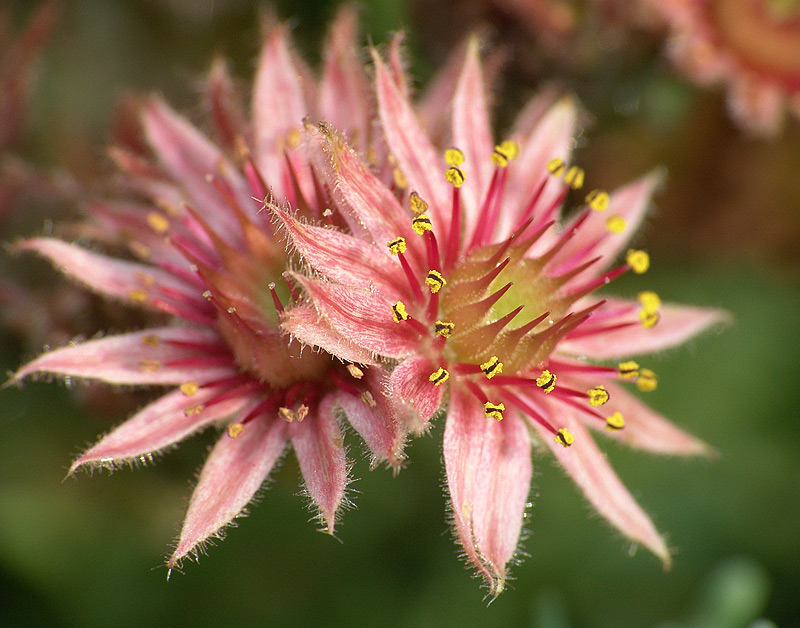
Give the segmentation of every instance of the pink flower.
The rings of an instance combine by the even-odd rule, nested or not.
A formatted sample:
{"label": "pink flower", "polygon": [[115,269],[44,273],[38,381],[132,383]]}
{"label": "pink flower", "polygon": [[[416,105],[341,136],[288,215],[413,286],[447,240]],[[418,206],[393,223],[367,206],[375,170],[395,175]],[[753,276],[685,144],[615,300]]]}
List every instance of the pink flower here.
{"label": "pink flower", "polygon": [[306,347],[280,329],[277,319],[299,301],[296,286],[282,277],[288,263],[284,243],[275,237],[270,213],[261,211],[266,196],[288,201],[312,219],[323,219],[327,196],[297,144],[298,125],[305,116],[324,116],[368,147],[371,122],[367,81],[354,44],[355,24],[353,13],[343,11],[333,26],[321,79],[318,83],[292,53],[284,26],[274,26],[267,36],[255,79],[252,124],[246,124],[234,99],[224,64],[216,63],[210,77],[209,102],[220,144],[240,151],[233,159],[159,100],[151,100],[140,110],[144,137],[156,163],[143,154],[118,147],[112,151],[127,184],[148,200],[131,202],[96,202],[90,208],[95,221],[91,230],[105,240],[124,240],[138,261],[118,259],[55,239],[37,238],[20,243],[19,248],[38,252],[66,273],[96,292],[170,316],[168,322],[140,331],[95,339],[48,352],[18,370],[14,381],[35,373],[50,373],[125,385],[154,385],[170,387],[164,395],[135,414],[75,460],[68,473],[84,467],[116,468],[122,464],[143,462],[211,423],[227,427],[206,461],[193,494],[178,542],[167,564],[171,568],[238,516],[252,499],[290,442],[295,451],[308,495],[325,530],[331,533],[346,495],[348,466],[339,418],[343,414],[368,447],[375,461],[399,467],[406,429],[385,389],[386,374],[367,351],[341,338],[335,356]]}
{"label": "pink flower", "polygon": [[[644,273],[650,263],[646,252],[629,247],[661,176],[653,173],[610,194],[598,189],[585,196],[588,206],[573,216],[556,217],[567,195],[583,185],[584,171],[567,164],[575,130],[576,106],[567,98],[557,103],[536,123],[524,113],[506,142],[493,143],[477,46],[471,42],[452,99],[452,149],[446,150],[444,162],[419,125],[411,106],[384,64],[375,54],[375,80],[380,120],[404,190],[385,185],[330,126],[306,127],[306,135],[324,150],[337,213],[347,222],[352,233],[310,224],[274,203],[271,208],[311,272],[291,275],[314,304],[302,304],[283,316],[283,325],[297,338],[336,354],[343,338],[396,365],[391,374],[392,392],[415,410],[423,431],[439,409],[447,405],[443,450],[454,528],[466,555],[496,595],[504,589],[509,564],[517,548],[529,494],[532,443],[549,448],[600,514],[636,543],[642,543],[669,565],[670,554],[661,536],[619,480],[589,434],[593,429],[637,448],[659,453],[685,455],[707,453],[706,445],[669,423],[626,389],[626,382],[648,391],[656,387],[656,375],[629,357],[676,345],[725,318],[722,312],[661,303],[656,294],[644,290],[637,300],[597,296],[596,291],[626,272]],[[617,360],[616,366],[598,365],[597,361]]]}
{"label": "pink flower", "polygon": [[730,113],[740,125],[758,135],[772,135],[780,130],[786,108],[800,118],[800,12],[796,3],[768,0],[647,0],[669,25],[672,33],[670,52],[675,61],[693,80],[702,85],[723,84],[727,86]]}

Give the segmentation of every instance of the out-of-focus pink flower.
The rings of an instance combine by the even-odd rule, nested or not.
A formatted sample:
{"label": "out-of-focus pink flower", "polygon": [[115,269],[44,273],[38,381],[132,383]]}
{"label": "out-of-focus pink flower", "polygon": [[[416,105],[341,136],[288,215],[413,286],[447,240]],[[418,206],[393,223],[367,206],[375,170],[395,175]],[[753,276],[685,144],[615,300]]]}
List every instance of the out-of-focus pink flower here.
{"label": "out-of-focus pink flower", "polygon": [[662,537],[616,476],[589,432],[594,429],[636,448],[667,454],[688,455],[708,452],[704,444],[668,422],[626,389],[631,382],[646,391],[656,387],[656,375],[629,358],[679,344],[726,317],[719,311],[661,303],[656,294],[644,290],[636,300],[598,296],[597,291],[622,274],[644,272],[650,263],[646,252],[628,247],[642,220],[661,175],[650,174],[609,194],[599,188],[586,195],[587,206],[574,215],[557,216],[568,192],[582,187],[584,172],[568,162],[575,129],[576,107],[568,98],[555,103],[543,117],[522,115],[507,141],[493,142],[476,42],[469,46],[451,101],[451,148],[442,157],[419,125],[411,105],[381,59],[375,54],[375,82],[380,118],[397,173],[393,188],[378,179],[337,132],[324,124],[306,127],[306,135],[323,148],[336,210],[352,233],[311,224],[275,203],[270,207],[311,272],[291,275],[311,299],[283,315],[283,326],[299,339],[337,354],[343,338],[396,364],[391,376],[392,392],[415,410],[422,432],[440,408],[448,405],[443,446],[454,528],[467,557],[486,580],[494,596],[504,589],[508,566],[516,551],[529,495],[532,442],[548,447],[598,511],[633,541],[645,545],[668,565],[671,557]]}
{"label": "out-of-focus pink flower", "polygon": [[36,238],[18,244],[20,250],[36,251],[73,278],[101,294],[173,317],[167,325],[95,339],[48,352],[19,369],[14,381],[39,372],[92,379],[114,384],[166,386],[170,389],[84,452],[70,467],[70,474],[83,467],[114,468],[122,464],[144,462],[193,433],[215,423],[226,427],[200,474],[177,545],[167,564],[174,567],[243,511],[290,443],[295,451],[308,495],[325,530],[331,532],[345,497],[349,468],[339,417],[344,416],[365,442],[374,460],[399,468],[406,429],[386,391],[386,373],[368,351],[342,339],[335,356],[302,345],[279,327],[279,317],[295,308],[300,298],[295,285],[282,277],[288,263],[284,242],[275,237],[271,214],[261,209],[266,197],[288,202],[311,220],[326,219],[327,195],[298,144],[300,122],[307,116],[330,120],[366,149],[372,125],[367,79],[355,44],[356,24],[352,11],[343,10],[332,28],[321,77],[318,81],[293,53],[285,27],[276,24],[269,29],[257,68],[250,123],[237,105],[225,65],[215,63],[209,83],[209,106],[221,149],[157,98],[143,104],[140,115],[145,147],[152,155],[117,146],[112,152],[126,184],[141,194],[143,201],[93,203],[89,209],[94,225],[85,231],[105,240],[125,240],[135,260],[119,259],[56,239]]}
{"label": "out-of-focus pink flower", "polygon": [[728,90],[728,104],[732,116],[742,126],[755,134],[772,135],[780,130],[787,109],[800,118],[800,9],[795,2],[780,2],[771,0],[645,0],[668,22],[671,32],[669,52],[674,60],[693,80],[703,85],[724,84]]}

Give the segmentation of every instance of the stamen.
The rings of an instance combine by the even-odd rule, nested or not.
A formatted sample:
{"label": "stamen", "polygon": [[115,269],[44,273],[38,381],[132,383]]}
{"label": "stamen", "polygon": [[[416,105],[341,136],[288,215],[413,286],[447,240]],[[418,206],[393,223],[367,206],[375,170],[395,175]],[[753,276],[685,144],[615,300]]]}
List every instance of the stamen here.
{"label": "stamen", "polygon": [[605,191],[596,189],[589,192],[585,198],[586,202],[593,211],[602,212],[607,209],[609,202],[609,194]]}
{"label": "stamen", "polygon": [[454,166],[450,166],[445,172],[445,179],[450,183],[456,188],[460,188],[464,184],[465,180],[465,176],[463,171],[459,168]]}
{"label": "stamen", "polygon": [[169,230],[170,226],[169,220],[161,214],[154,211],[148,213],[146,218],[148,226],[158,235],[164,235]]}
{"label": "stamen", "polygon": [[425,283],[429,288],[432,294],[436,294],[447,282],[439,271],[431,269],[426,276]]}
{"label": "stamen", "polygon": [[435,333],[444,338],[449,338],[453,331],[455,326],[454,323],[447,321],[437,320],[434,325],[434,329]]}
{"label": "stamen", "polygon": [[416,216],[412,219],[412,228],[417,234],[421,236],[425,234],[425,232],[432,230],[432,225],[428,215],[424,213]]}
{"label": "stamen", "polygon": [[610,396],[607,390],[604,386],[600,385],[588,390],[587,394],[589,398],[589,404],[594,407],[600,406],[608,402]]}
{"label": "stamen", "polygon": [[430,374],[429,381],[433,383],[437,387],[445,383],[449,378],[449,372],[441,366],[438,370]]}
{"label": "stamen", "polygon": [[412,212],[416,216],[426,213],[428,207],[428,203],[423,200],[416,191],[412,191],[409,197],[409,205]]}
{"label": "stamen", "polygon": [[606,428],[610,431],[617,431],[623,429],[625,425],[623,415],[619,412],[615,412],[607,418],[606,421]]}
{"label": "stamen", "polygon": [[227,428],[227,433],[230,438],[235,439],[239,437],[246,429],[244,424],[240,423],[231,423]]}
{"label": "stamen", "polygon": [[139,366],[142,371],[158,371],[163,367],[163,363],[157,360],[151,359],[143,359],[139,361]]}
{"label": "stamen", "polygon": [[393,255],[397,255],[401,253],[405,253],[407,249],[406,240],[402,237],[398,237],[388,242],[387,246]]}
{"label": "stamen", "polygon": [[272,281],[268,286],[273,302],[275,308],[279,316],[280,315],[284,314],[284,308],[276,291],[276,284]]}
{"label": "stamen", "polygon": [[497,375],[501,374],[503,370],[503,364],[495,354],[486,362],[481,364],[480,368],[486,376],[490,380]]}
{"label": "stamen", "polygon": [[139,289],[129,290],[128,297],[130,300],[136,303],[146,303],[148,296],[146,291]]}
{"label": "stamen", "polygon": [[432,230],[428,230],[424,235],[428,260],[429,268],[441,268],[441,264],[438,243],[434,233]]}
{"label": "stamen", "polygon": [[346,368],[350,375],[356,379],[361,379],[364,374],[363,370],[354,364],[348,364]]}
{"label": "stamen", "polygon": [[492,162],[497,166],[503,168],[507,167],[509,161],[517,157],[519,153],[519,146],[515,141],[507,140],[498,145],[495,146],[491,158]]}
{"label": "stamen", "polygon": [[623,233],[627,227],[627,223],[623,217],[618,215],[614,215],[609,217],[606,221],[606,228],[610,233],[619,234]]}
{"label": "stamen", "polygon": [[361,399],[368,407],[373,408],[377,407],[377,403],[374,397],[371,392],[367,390],[361,393]]}
{"label": "stamen", "polygon": [[393,181],[396,188],[402,190],[406,189],[408,186],[408,181],[401,169],[398,167],[393,168]]}
{"label": "stamen", "polygon": [[585,174],[583,169],[574,165],[569,168],[564,176],[564,182],[574,190],[578,190],[583,186]]}
{"label": "stamen", "polygon": [[649,256],[645,251],[629,249],[626,255],[626,262],[633,272],[637,274],[644,274],[649,268],[650,263]]}
{"label": "stamen", "polygon": [[565,447],[568,447],[574,443],[574,437],[569,431],[564,428],[560,428],[557,432],[554,438],[555,441]]}
{"label": "stamen", "polygon": [[458,186],[453,186],[450,228],[446,251],[445,266],[445,270],[449,270],[455,262],[460,248],[461,230],[461,215],[460,190]]}
{"label": "stamen", "polygon": [[149,346],[159,346],[161,342],[161,338],[157,335],[153,334],[147,334],[141,338],[142,343]]}
{"label": "stamen", "polygon": [[557,379],[557,376],[548,370],[543,370],[540,376],[536,379],[536,383],[538,387],[542,389],[546,393],[551,393],[555,388],[555,383]]}
{"label": "stamen", "polygon": [[638,363],[632,360],[623,362],[618,364],[618,374],[620,378],[627,379],[634,379],[638,378],[640,371],[640,367]]}
{"label": "stamen", "polygon": [[636,382],[638,389],[644,392],[652,392],[658,387],[658,379],[656,374],[651,369],[642,368],[639,372]]}
{"label": "stamen", "polygon": [[661,308],[661,300],[657,293],[650,291],[641,291],[637,296],[638,301],[645,310],[656,311]]}
{"label": "stamen", "polygon": [[641,324],[643,328],[648,329],[654,327],[658,323],[660,319],[660,314],[656,311],[652,311],[643,309],[639,311],[639,317]]}
{"label": "stamen", "polygon": [[463,165],[465,158],[463,152],[459,149],[454,147],[450,147],[445,152],[445,161],[449,166],[453,166],[457,167]]}
{"label": "stamen", "polygon": [[487,401],[484,405],[484,413],[486,418],[491,418],[500,421],[504,418],[503,415],[505,408],[504,404],[502,403],[495,404]]}
{"label": "stamen", "polygon": [[555,158],[547,163],[547,169],[553,176],[558,177],[562,175],[566,168],[564,160],[560,158]]}
{"label": "stamen", "polygon": [[404,304],[402,301],[398,301],[397,303],[392,306],[393,319],[395,323],[399,323],[402,321],[408,320],[409,316],[407,312]]}
{"label": "stamen", "polygon": [[195,395],[198,391],[200,387],[197,381],[190,381],[184,383],[180,385],[180,390],[185,396],[190,397]]}

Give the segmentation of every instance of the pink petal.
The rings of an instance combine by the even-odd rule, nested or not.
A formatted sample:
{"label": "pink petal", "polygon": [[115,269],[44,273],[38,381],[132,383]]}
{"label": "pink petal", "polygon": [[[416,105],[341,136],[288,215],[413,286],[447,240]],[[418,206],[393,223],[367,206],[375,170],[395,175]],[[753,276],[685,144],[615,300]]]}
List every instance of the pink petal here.
{"label": "pink petal", "polygon": [[219,536],[222,528],[243,512],[265,480],[284,450],[287,423],[274,417],[262,417],[247,424],[243,433],[232,439],[227,433],[223,434],[206,461],[191,499],[176,549],[166,564],[170,568],[175,567],[186,556],[211,536]]}
{"label": "pink petal", "polygon": [[444,458],[456,532],[467,556],[487,581],[492,595],[496,596],[503,590],[506,578],[506,565],[513,557],[520,535],[529,489],[532,469],[528,431],[523,422],[516,416],[509,414],[500,422],[485,417],[480,402],[463,389],[453,386],[443,443]]}
{"label": "pink petal", "polygon": [[391,466],[398,468],[404,459],[403,448],[406,435],[399,406],[386,390],[386,372],[380,367],[372,367],[365,371],[362,381],[364,393],[359,397],[341,389],[332,395],[332,405],[341,409],[345,414],[349,422],[365,442],[373,455],[372,466],[386,460]]}
{"label": "pink petal", "polygon": [[319,516],[326,532],[334,534],[336,515],[343,500],[348,474],[347,463],[342,434],[335,417],[332,401],[329,397],[324,397],[316,412],[312,411],[303,421],[290,424],[288,430],[305,483],[305,489],[319,511]]}
{"label": "pink petal", "polygon": [[345,133],[359,150],[366,151],[369,142],[371,98],[369,86],[356,42],[358,27],[357,16],[353,6],[343,5],[339,10],[331,27],[325,51],[324,67],[319,92],[319,116]]}
{"label": "pink petal", "polygon": [[550,108],[528,136],[514,138],[520,143],[520,156],[510,164],[503,208],[500,217],[500,227],[498,233],[500,239],[507,237],[520,222],[523,214],[544,179],[548,179],[536,206],[540,214],[557,199],[563,183],[551,176],[547,170],[547,163],[554,158],[559,157],[569,162],[574,141],[577,113],[577,106],[572,98],[563,98]]}
{"label": "pink petal", "polygon": [[217,137],[225,148],[230,151],[236,148],[237,138],[243,138],[248,136],[249,130],[244,113],[244,108],[240,100],[229,72],[228,65],[222,57],[216,57],[213,62],[206,86],[206,95],[211,114],[211,118]]}
{"label": "pink petal", "polygon": [[321,315],[326,317],[332,328],[356,344],[381,356],[399,359],[413,353],[419,344],[419,336],[409,325],[394,322],[391,308],[393,301],[375,292],[335,284],[293,274],[293,278],[304,290],[311,299]]}
{"label": "pink petal", "polygon": [[[611,432],[603,429],[603,433],[632,447],[660,454],[688,456],[693,455],[710,455],[714,452],[706,443],[685,432],[641,401],[622,387],[611,383],[605,384],[610,394],[610,400],[602,409],[607,416],[616,411],[621,413],[625,422],[624,429]],[[589,422],[589,426],[597,426],[600,422]]]}
{"label": "pink petal", "polygon": [[479,219],[478,213],[492,173],[492,163],[490,158],[493,151],[493,143],[479,54],[479,43],[477,37],[472,36],[467,46],[466,56],[457,85],[452,105],[452,144],[463,152],[465,159],[463,167],[465,178],[461,191],[464,208],[464,219],[466,240],[470,242],[475,225]]}
{"label": "pink petal", "polygon": [[20,250],[32,250],[47,258],[58,269],[96,292],[121,299],[139,305],[153,307],[148,298],[151,294],[158,295],[158,285],[185,293],[188,287],[172,275],[153,266],[114,259],[58,240],[46,238],[37,238],[23,241],[15,246]]}
{"label": "pink petal", "polygon": [[399,166],[409,183],[411,190],[416,190],[419,194],[430,206],[435,229],[447,229],[449,224],[450,190],[444,176],[444,167],[440,158],[425,133],[419,125],[410,104],[399,91],[389,71],[376,53],[372,52],[376,69],[376,87],[380,119],[388,145]]}
{"label": "pink petal", "polygon": [[419,415],[423,423],[427,423],[433,415],[439,408],[446,385],[435,386],[428,377],[440,367],[423,356],[413,356],[402,361],[392,372],[390,381],[392,390],[395,395],[411,405]]}
{"label": "pink petal", "polygon": [[304,262],[316,271],[335,281],[346,285],[365,289],[374,284],[390,299],[398,300],[401,294],[395,289],[402,272],[400,265],[382,250],[350,235],[332,229],[301,223],[286,212],[274,207],[270,208],[288,233],[291,243]]}
{"label": "pink petal", "polygon": [[[221,339],[215,334],[181,327],[164,327],[92,340],[48,352],[19,369],[10,382],[16,382],[33,373],[48,373],[93,379],[115,384],[146,384],[173,385],[195,380],[208,381],[236,374],[236,368],[231,355],[222,354],[223,364],[207,364],[198,353],[188,352],[169,343],[174,341],[197,343],[210,346]],[[197,365],[170,365],[171,361],[183,361],[195,358]]]}
{"label": "pink petal", "polygon": [[562,403],[547,401],[548,406],[552,409],[551,415],[558,418],[556,427],[568,429],[574,436],[574,443],[566,448],[555,442],[552,434],[536,422],[532,422],[542,438],[552,451],[564,469],[582,490],[595,509],[628,538],[647,547],[669,568],[671,560],[668,548],[651,521],[621,482],[581,421],[573,416],[573,411]]}
{"label": "pink petal", "polygon": [[325,317],[319,314],[312,305],[300,304],[287,312],[281,319],[281,328],[303,343],[319,348],[343,360],[360,364],[375,365],[378,363],[372,358],[372,352],[361,348],[333,329]]}
{"label": "pink petal", "polygon": [[[634,307],[633,313],[602,321],[604,326],[625,322],[633,322],[637,324],[615,330],[573,338],[568,337],[559,344],[559,351],[598,360],[620,358],[651,353],[682,344],[692,337],[714,326],[730,323],[731,315],[723,310],[680,305],[663,304],[659,310],[660,318],[655,327],[645,328],[640,324]],[[619,299],[610,299],[605,308],[612,308],[630,303]]]}
{"label": "pink petal", "polygon": [[82,466],[114,467],[122,463],[149,460],[156,453],[182,440],[210,423],[238,412],[249,400],[245,397],[232,398],[212,405],[198,412],[186,410],[203,405],[219,392],[219,388],[202,388],[191,397],[178,390],[170,392],[145,407],[123,423],[76,459],[69,469],[69,476]]}

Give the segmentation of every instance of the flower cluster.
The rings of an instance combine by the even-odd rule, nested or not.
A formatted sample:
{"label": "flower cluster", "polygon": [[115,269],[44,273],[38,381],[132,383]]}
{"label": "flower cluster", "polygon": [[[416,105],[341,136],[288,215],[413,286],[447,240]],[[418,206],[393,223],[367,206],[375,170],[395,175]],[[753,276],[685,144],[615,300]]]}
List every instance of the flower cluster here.
{"label": "flower cluster", "polygon": [[445,408],[443,450],[454,528],[466,556],[496,594],[502,591],[519,541],[532,473],[531,451],[534,441],[549,447],[595,508],[623,533],[669,562],[669,551],[649,519],[619,481],[589,433],[594,428],[641,450],[682,455],[704,453],[705,445],[666,421],[625,389],[626,382],[651,391],[658,380],[631,357],[677,344],[722,319],[720,312],[662,303],[655,293],[643,290],[635,301],[596,294],[624,272],[644,273],[650,264],[647,252],[629,246],[661,176],[656,172],[611,193],[599,188],[584,194],[586,205],[573,214],[560,209],[584,185],[585,173],[569,161],[577,117],[575,103],[565,98],[546,110],[534,100],[505,141],[493,141],[478,44],[471,40],[453,82],[453,94],[439,104],[451,112],[447,146],[435,146],[418,120],[399,58],[399,38],[390,45],[388,64],[373,50],[374,87],[371,91],[354,43],[355,18],[345,9],[333,25],[320,81],[292,54],[285,28],[277,24],[268,33],[255,80],[250,124],[234,96],[224,64],[212,69],[209,94],[217,145],[156,98],[141,107],[141,123],[147,149],[119,146],[111,152],[138,201],[93,203],[95,232],[126,243],[134,259],[119,259],[55,239],[36,237],[17,246],[37,252],[94,291],[172,316],[170,324],[84,342],[46,353],[18,370],[14,380],[42,372],[100,380],[111,384],[169,386],[169,390],[78,457],[70,469],[143,461],[212,423],[225,427],[200,474],[170,566],[175,566],[244,510],[290,442],[297,457],[307,493],[329,533],[346,498],[348,467],[341,423],[346,419],[368,447],[373,461],[401,467],[405,439],[428,430]]}

